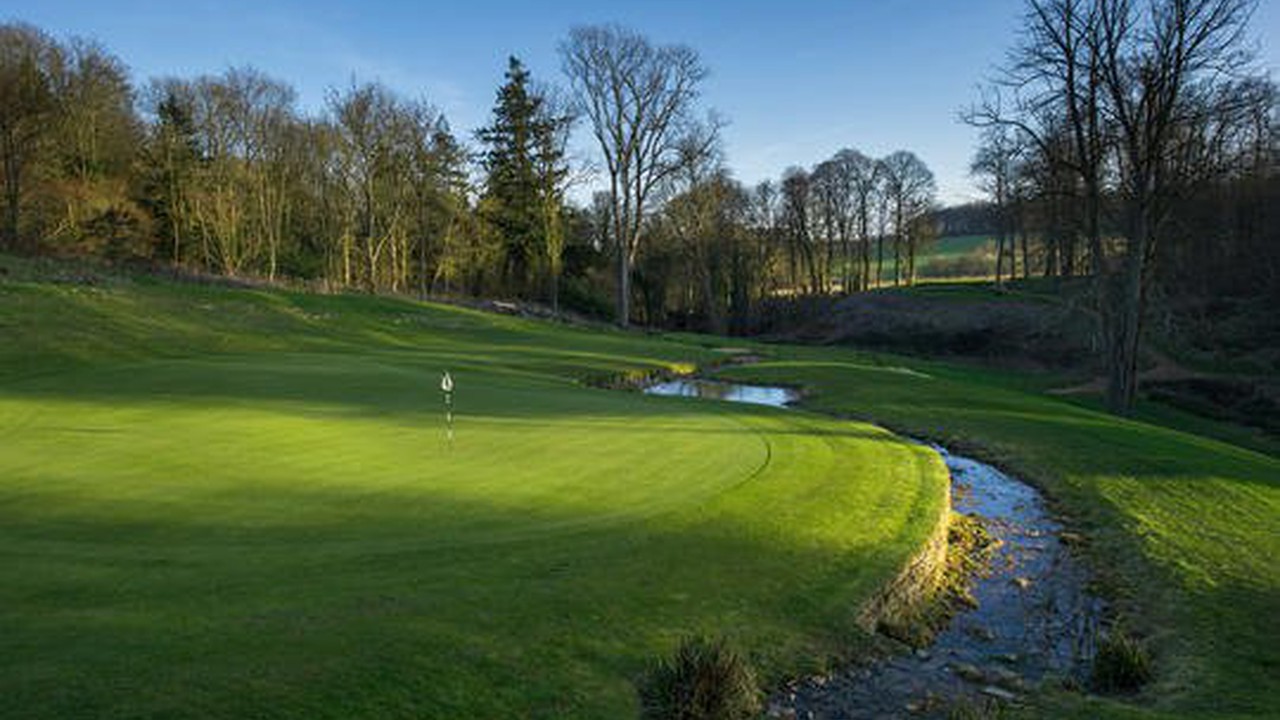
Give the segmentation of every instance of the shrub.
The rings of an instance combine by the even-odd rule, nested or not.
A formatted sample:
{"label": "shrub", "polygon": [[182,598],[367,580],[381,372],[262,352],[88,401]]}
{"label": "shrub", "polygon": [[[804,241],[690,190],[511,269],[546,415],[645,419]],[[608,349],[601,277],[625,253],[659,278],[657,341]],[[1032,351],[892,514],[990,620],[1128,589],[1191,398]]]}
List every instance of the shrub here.
{"label": "shrub", "polygon": [[1152,673],[1149,656],[1140,642],[1122,630],[1116,628],[1099,643],[1094,659],[1091,678],[1094,689],[1103,692],[1122,692],[1136,690],[1151,679]]}
{"label": "shrub", "polygon": [[744,657],[722,640],[694,637],[683,641],[673,658],[661,660],[643,676],[638,684],[642,717],[651,720],[738,720],[755,717],[761,712],[761,694],[753,671]]}
{"label": "shrub", "polygon": [[982,702],[975,699],[965,698],[954,704],[947,714],[947,720],[992,720],[1003,718],[1005,714],[1001,705],[993,699]]}

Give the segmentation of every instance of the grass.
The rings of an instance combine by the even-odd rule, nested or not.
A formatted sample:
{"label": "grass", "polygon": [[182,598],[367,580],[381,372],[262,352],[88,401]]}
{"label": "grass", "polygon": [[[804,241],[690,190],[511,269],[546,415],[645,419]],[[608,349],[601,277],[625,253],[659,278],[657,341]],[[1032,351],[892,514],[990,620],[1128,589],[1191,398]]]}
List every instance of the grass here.
{"label": "grass", "polygon": [[[994,276],[995,262],[995,239],[987,235],[942,236],[918,248],[916,263],[918,279],[927,280],[957,280],[976,272],[980,273],[983,280]],[[892,278],[892,256],[886,258],[887,277]]]}
{"label": "grass", "polygon": [[[1280,707],[1280,639],[1275,618],[1280,602],[1280,464],[1277,456],[1188,431],[1204,430],[1208,420],[1184,426],[1185,416],[1143,407],[1135,420],[1109,416],[1090,404],[1045,395],[1056,379],[829,349],[778,348],[775,361],[725,371],[732,378],[769,382],[803,380],[810,392],[807,406],[827,412],[868,418],[977,453],[1036,481],[1091,541],[1090,549],[1112,596],[1117,598],[1130,628],[1147,637],[1157,678],[1132,704],[1114,700],[1063,698],[1043,713],[1083,717],[1178,717],[1269,716]],[[1214,434],[1228,439],[1239,434],[1223,430]]]}
{"label": "grass", "polygon": [[927,244],[923,257],[942,257],[966,255],[975,253],[994,252],[994,238],[989,235],[975,234],[971,235],[956,235],[940,237],[933,242]]}
{"label": "grass", "polygon": [[[404,300],[225,289],[118,276],[54,283],[36,273],[13,273],[0,286],[0,600],[0,717],[49,717],[626,717],[639,709],[632,680],[692,633],[730,637],[768,680],[816,670],[868,642],[856,627],[857,608],[914,553],[940,515],[946,474],[937,457],[873,427],[807,414],[586,388],[578,378],[713,360],[714,349],[600,329],[579,330]],[[456,378],[457,438],[445,441],[438,378],[447,368]]]}
{"label": "grass", "polygon": [[[807,413],[654,398],[582,387],[577,378],[715,360],[717,346],[750,344],[707,337],[646,338],[603,330],[582,331],[401,300],[228,290],[127,279],[87,286],[23,276],[0,285],[0,569],[0,717],[399,717],[422,716],[622,717],[638,711],[631,681],[688,635],[729,636],[769,681],[810,671],[866,642],[854,626],[857,604],[893,573],[928,534],[944,481],[936,459],[872,427]],[[977,453],[1037,482],[1087,537],[1104,582],[1151,653],[1154,681],[1133,699],[1050,696],[1032,713],[1068,717],[1257,717],[1280,708],[1280,561],[1280,462],[1270,441],[1152,405],[1127,421],[1104,414],[1090,401],[1045,395],[1060,379],[822,348],[765,347],[766,363],[723,371],[736,378],[805,384],[813,410],[871,419]],[[452,449],[443,440],[436,383],[446,367],[458,378],[459,430]]]}

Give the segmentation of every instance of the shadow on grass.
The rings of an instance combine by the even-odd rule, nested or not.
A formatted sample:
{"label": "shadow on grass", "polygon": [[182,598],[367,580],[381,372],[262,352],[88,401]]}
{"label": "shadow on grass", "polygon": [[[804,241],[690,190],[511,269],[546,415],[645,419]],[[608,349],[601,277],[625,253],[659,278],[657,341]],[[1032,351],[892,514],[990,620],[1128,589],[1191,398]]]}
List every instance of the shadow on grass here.
{"label": "shadow on grass", "polygon": [[1089,551],[1105,585],[1116,595],[1119,606],[1155,640],[1158,681],[1145,697],[1162,709],[1266,714],[1280,696],[1280,635],[1271,619],[1280,603],[1277,520],[1280,509],[1280,458],[1171,427],[1118,418],[1079,404],[1015,389],[1012,382],[983,371],[930,367],[933,382],[817,362],[796,361],[778,366],[735,369],[734,377],[765,382],[779,377],[807,377],[815,408],[888,423],[891,427],[961,448],[1037,483],[1090,539]]}
{"label": "shadow on grass", "polygon": [[[76,518],[21,516],[0,508],[5,563],[0,567],[0,630],[9,649],[0,660],[0,715],[38,717],[154,715],[311,717],[472,716],[573,717],[625,716],[634,712],[630,681],[652,658],[669,653],[679,637],[698,631],[733,636],[774,679],[859,647],[864,640],[852,624],[858,604],[895,571],[925,531],[920,518],[863,544],[850,544],[837,533],[818,535],[771,517],[743,517],[721,503],[628,522],[582,523],[583,517],[543,506],[506,508],[436,492],[365,498],[363,507],[346,494],[303,488],[287,492],[257,490],[245,503],[279,509],[281,524],[252,525],[214,505],[199,519],[156,516],[144,523],[113,518],[109,506]],[[297,522],[289,515],[325,509],[314,522]],[[473,543],[457,542],[459,532],[469,533]]]}

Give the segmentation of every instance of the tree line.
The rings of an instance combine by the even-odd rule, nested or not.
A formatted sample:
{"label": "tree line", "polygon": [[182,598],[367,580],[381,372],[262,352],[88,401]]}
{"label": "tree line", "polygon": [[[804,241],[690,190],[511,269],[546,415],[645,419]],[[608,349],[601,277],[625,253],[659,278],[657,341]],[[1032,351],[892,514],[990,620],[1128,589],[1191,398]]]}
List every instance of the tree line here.
{"label": "tree line", "polygon": [[473,283],[484,245],[475,237],[468,193],[469,153],[439,112],[425,102],[409,100],[374,82],[331,90],[320,116],[299,113],[293,88],[250,67],[194,78],[156,78],[140,89],[132,86],[125,65],[99,44],[78,39],[63,44],[29,25],[0,25],[0,156],[4,170],[4,219],[1,236],[8,251],[93,256],[114,260],[144,259],[227,276],[322,278],[339,286],[389,292]]}
{"label": "tree line", "polygon": [[[467,295],[535,300],[613,315],[623,325],[633,320],[719,330],[745,327],[758,300],[772,294],[849,292],[913,280],[915,252],[929,237],[934,178],[922,161],[906,150],[878,160],[848,149],[811,168],[790,168],[781,179],[747,188],[730,176],[721,147],[722,118],[699,107],[699,92],[709,70],[688,46],[659,44],[618,25],[574,28],[559,47],[568,87],[537,81],[519,60],[511,57],[487,126],[461,137],[437,108],[372,81],[330,89],[319,112],[302,113],[291,85],[248,66],[193,78],[159,77],[135,88],[125,64],[97,42],[77,38],[63,42],[32,26],[13,23],[0,26],[0,150],[4,192],[0,242],[5,250],[157,263],[196,272],[320,282],[329,287],[429,295]],[[599,152],[594,162],[569,157],[574,129],[588,132]],[[605,188],[587,207],[574,207],[568,190],[591,177]]]}
{"label": "tree line", "polygon": [[[371,81],[330,89],[320,110],[303,112],[290,85],[247,66],[192,78],[162,77],[135,88],[123,62],[93,40],[59,41],[33,26],[0,24],[0,249],[171,265],[184,271],[307,281],[336,289],[531,300],[630,322],[722,332],[749,332],[766,299],[850,293],[915,282],[918,254],[943,224],[973,227],[975,212],[938,213],[933,175],[922,160],[905,149],[878,159],[851,148],[748,188],[729,173],[721,139],[725,120],[701,105],[708,70],[695,50],[612,25],[573,28],[559,45],[564,85],[536,79],[513,57],[496,94],[488,126],[459,135],[437,108]],[[1231,293],[1280,298],[1276,88],[1253,64],[1247,34],[1252,0],[1028,0],[1019,36],[998,74],[962,119],[983,129],[971,170],[989,196],[997,281],[1034,272],[1057,278],[1088,278],[1110,378],[1109,403],[1120,412],[1133,403],[1143,322],[1156,300]],[[573,185],[590,181],[601,188],[584,207],[570,201]],[[592,157],[572,158],[570,137],[586,135]]]}

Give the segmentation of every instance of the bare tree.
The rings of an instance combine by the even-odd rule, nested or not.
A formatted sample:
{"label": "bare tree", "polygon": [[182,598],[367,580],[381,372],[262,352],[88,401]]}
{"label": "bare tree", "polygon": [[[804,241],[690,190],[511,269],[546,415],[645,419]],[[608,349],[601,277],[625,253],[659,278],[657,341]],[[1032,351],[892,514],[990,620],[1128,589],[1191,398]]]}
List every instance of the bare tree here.
{"label": "bare tree", "polygon": [[555,87],[543,86],[535,90],[542,100],[536,123],[535,173],[540,185],[540,208],[543,225],[543,241],[553,312],[558,315],[560,307],[560,279],[563,269],[563,258],[566,234],[564,214],[565,196],[570,186],[579,179],[573,174],[568,155],[569,139],[577,117],[575,104]]}
{"label": "bare tree", "polygon": [[[1023,43],[1014,51],[1002,77],[966,119],[978,125],[1014,127],[1037,148],[1037,161],[1047,165],[1036,174],[1055,193],[1068,186],[1056,168],[1066,168],[1076,175],[1082,196],[1082,218],[1095,284],[1095,295],[1108,370],[1107,403],[1114,412],[1127,412],[1135,398],[1137,359],[1149,264],[1164,234],[1172,206],[1182,191],[1215,172],[1222,153],[1210,150],[1237,125],[1247,124],[1240,109],[1254,96],[1228,89],[1249,72],[1249,55],[1245,50],[1245,31],[1254,0],[1028,0]],[[1109,224],[1119,236],[1114,243],[1104,243],[1103,211],[1108,204],[1119,210]],[[1011,106],[1002,106],[1002,91],[1012,96]]]}
{"label": "bare tree", "polygon": [[916,220],[932,207],[936,187],[933,174],[917,156],[908,151],[896,151],[885,158],[881,164],[885,179],[885,189],[891,202],[894,233],[894,250],[895,258],[894,281],[896,285],[902,282],[910,285],[915,280],[915,259],[919,236],[912,230]]}
{"label": "bare tree", "polygon": [[[805,292],[815,295],[819,290],[819,279],[814,256],[812,239],[813,231],[811,215],[813,188],[811,175],[802,167],[791,167],[784,172],[781,184],[781,215],[786,248],[788,280],[789,284],[788,291],[794,294]],[[804,277],[804,271],[808,271],[807,286]]]}
{"label": "bare tree", "polygon": [[870,259],[870,221],[876,201],[876,196],[880,189],[882,176],[878,171],[878,165],[874,160],[855,150],[844,149],[838,152],[836,158],[844,169],[852,192],[852,210],[856,219],[856,229],[860,252],[861,269],[859,273],[858,289],[865,290],[871,288]]}
{"label": "bare tree", "polygon": [[[1018,160],[1023,150],[1009,127],[997,124],[989,126],[984,130],[982,142],[975,155],[970,167],[970,172],[979,179],[979,186],[989,194],[993,205],[997,223],[995,280],[997,285],[1002,284],[1005,258],[1013,253],[1005,248],[1012,243],[1013,225],[1013,201],[1015,178]],[[1015,275],[1011,267],[1010,278]]]}
{"label": "bare tree", "polygon": [[54,222],[42,229],[42,242],[56,243],[61,251],[98,251],[111,257],[145,253],[151,244],[146,232],[147,217],[130,192],[127,179],[133,167],[142,134],[134,108],[133,92],[124,63],[97,43],[74,37],[61,47],[61,59],[50,75],[58,108],[48,139],[42,176],[51,191],[62,196],[58,213],[49,202],[44,215]]}
{"label": "bare tree", "polygon": [[832,293],[836,279],[836,266],[840,266],[841,291],[847,293],[855,283],[849,270],[852,259],[851,236],[853,225],[851,177],[847,167],[836,156],[818,164],[811,174],[814,191],[815,221],[821,228],[822,251],[819,256],[820,262],[819,276],[823,293]]}
{"label": "bare tree", "polygon": [[694,50],[682,45],[655,46],[644,36],[620,26],[575,27],[560,48],[563,66],[603,154],[609,181],[612,233],[617,243],[617,322],[622,326],[629,324],[631,268],[641,245],[645,213],[655,190],[678,168],[682,157],[679,142],[691,120],[699,86],[708,73]]}
{"label": "bare tree", "polygon": [[1105,336],[1109,360],[1107,399],[1110,410],[1126,413],[1133,405],[1137,388],[1137,363],[1145,295],[1146,268],[1179,187],[1190,178],[1178,173],[1177,146],[1190,130],[1231,109],[1233,94],[1217,92],[1220,87],[1246,69],[1250,57],[1244,50],[1246,24],[1254,6],[1249,0],[1155,0],[1141,12],[1130,0],[1098,0],[1102,78],[1108,113],[1117,134],[1117,188],[1125,203],[1121,222],[1126,237],[1118,271],[1106,288]]}
{"label": "bare tree", "polygon": [[781,245],[782,214],[780,196],[777,184],[769,180],[764,180],[750,191],[746,222],[749,229],[753,231],[756,238],[756,250],[753,261],[763,285],[760,289],[761,294],[769,294],[777,289],[778,275],[775,271],[776,258]]}
{"label": "bare tree", "polygon": [[61,62],[60,51],[52,39],[34,27],[20,24],[0,25],[0,162],[3,172],[5,214],[2,233],[4,243],[10,248],[17,248],[20,230],[20,216],[26,171],[38,156],[40,138],[49,132],[57,107],[51,76],[56,65]]}

